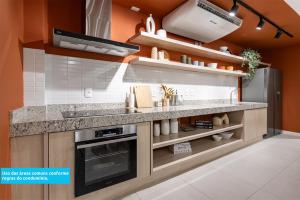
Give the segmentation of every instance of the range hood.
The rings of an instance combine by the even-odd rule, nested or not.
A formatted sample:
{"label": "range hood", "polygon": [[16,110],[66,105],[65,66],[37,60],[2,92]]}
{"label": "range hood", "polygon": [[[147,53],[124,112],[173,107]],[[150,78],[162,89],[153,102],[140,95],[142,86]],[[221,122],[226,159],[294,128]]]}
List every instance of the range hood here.
{"label": "range hood", "polygon": [[140,51],[139,46],[126,43],[119,42],[111,40],[111,4],[112,4],[111,0],[86,0],[86,6],[85,10],[86,16],[86,27],[85,34],[76,33],[54,28],[53,33],[53,42],[54,46],[59,47],[98,53],[124,57],[135,53]]}

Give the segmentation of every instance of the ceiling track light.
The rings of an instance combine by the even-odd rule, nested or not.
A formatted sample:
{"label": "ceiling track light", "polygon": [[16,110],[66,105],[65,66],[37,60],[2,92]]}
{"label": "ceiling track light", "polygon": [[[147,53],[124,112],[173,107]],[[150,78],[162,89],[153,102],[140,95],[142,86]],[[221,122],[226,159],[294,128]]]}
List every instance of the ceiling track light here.
{"label": "ceiling track light", "polygon": [[244,8],[251,12],[260,18],[260,20],[256,28],[257,30],[261,30],[266,22],[268,23],[277,29],[277,31],[274,37],[275,38],[277,39],[281,37],[282,34],[284,34],[292,38],[294,37],[293,35],[278,25],[274,22],[270,20],[270,19],[263,15],[259,12],[250,6],[242,0],[233,0],[233,5],[229,13],[230,16],[235,16],[239,8],[238,4]]}
{"label": "ceiling track light", "polygon": [[283,32],[281,31],[283,30],[278,29],[274,37],[275,39],[279,39]]}
{"label": "ceiling track light", "polygon": [[261,16],[258,24],[256,28],[257,30],[261,30],[263,27],[265,23],[265,21],[264,20]]}
{"label": "ceiling track light", "polygon": [[236,0],[233,0],[233,5],[229,13],[229,15],[233,17],[234,15],[235,17],[238,11],[239,7],[237,4]]}

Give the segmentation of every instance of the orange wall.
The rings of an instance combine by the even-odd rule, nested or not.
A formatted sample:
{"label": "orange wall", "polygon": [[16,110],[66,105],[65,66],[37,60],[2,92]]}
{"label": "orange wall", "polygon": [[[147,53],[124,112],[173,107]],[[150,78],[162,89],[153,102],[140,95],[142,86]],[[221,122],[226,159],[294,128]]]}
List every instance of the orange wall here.
{"label": "orange wall", "polygon": [[[83,22],[84,22],[83,0],[25,0],[0,0],[0,33],[0,45],[2,49],[0,56],[0,92],[1,96],[0,101],[0,167],[9,166],[9,134],[8,130],[9,126],[9,111],[23,105],[22,66],[22,45],[26,47],[43,48],[49,53],[95,59],[127,62],[132,56],[124,60],[118,57],[101,55],[100,54],[56,48],[52,46],[52,31],[54,27],[76,32],[84,32]],[[137,33],[140,27],[145,27],[146,14],[136,13],[113,3],[112,24],[112,39],[119,41],[125,42],[136,33]],[[234,53],[239,53],[242,48],[236,45],[220,40],[205,46],[217,49],[220,46],[228,45]],[[0,184],[0,199],[9,199],[10,193],[8,187]],[[136,55],[150,56],[150,48],[141,46],[141,52]],[[181,53],[169,52],[172,60],[179,60]],[[179,38],[186,41],[192,42],[191,40],[176,36],[169,35],[169,36]],[[193,58],[210,62],[214,60],[193,57]],[[160,27],[160,19],[155,19],[158,27]]]}
{"label": "orange wall", "polygon": [[[22,73],[21,52],[20,40],[22,36],[22,20],[21,15],[22,5],[20,0],[0,0],[0,45],[1,49],[0,58],[0,129],[0,167],[8,167],[10,164],[9,141],[9,110],[11,110],[22,106],[23,101],[22,82]],[[10,198],[10,186],[0,184],[0,199],[6,200]]]}
{"label": "orange wall", "polygon": [[300,132],[299,116],[300,110],[299,104],[300,100],[300,93],[299,95],[300,85],[299,79],[300,77],[300,63],[298,60],[300,53],[300,45],[273,50],[263,52],[264,59],[265,57],[266,62],[270,62],[274,68],[281,70],[283,78],[282,83],[283,107],[283,122],[282,120],[284,130],[296,132]]}

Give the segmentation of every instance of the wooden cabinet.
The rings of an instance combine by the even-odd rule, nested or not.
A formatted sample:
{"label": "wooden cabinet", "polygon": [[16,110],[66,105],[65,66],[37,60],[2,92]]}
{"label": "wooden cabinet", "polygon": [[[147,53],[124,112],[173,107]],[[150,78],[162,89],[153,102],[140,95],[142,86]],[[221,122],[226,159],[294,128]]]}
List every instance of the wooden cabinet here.
{"label": "wooden cabinet", "polygon": [[[137,133],[138,137],[137,144],[137,178],[96,191],[76,198],[76,200],[93,200],[99,199],[100,196],[102,200],[114,199],[121,196],[125,195],[133,191],[140,186],[143,179],[150,176],[150,171],[151,163],[150,159],[151,145],[150,141],[151,133],[151,128],[150,123],[142,123],[137,125]],[[74,194],[74,173],[75,151],[74,132],[64,132],[60,133],[55,133],[49,134],[49,167],[69,167],[71,170],[71,185],[49,185],[49,200],[71,200],[75,199]]]}
{"label": "wooden cabinet", "polygon": [[261,139],[263,135],[267,133],[267,109],[256,109],[252,110],[245,110],[244,113],[244,139],[246,142],[249,141],[253,141],[259,139]]}
{"label": "wooden cabinet", "polygon": [[[44,149],[44,135],[32,135],[30,136],[26,136],[11,138],[10,142],[11,148],[11,167],[21,168],[30,167],[28,168],[37,167],[44,167],[44,152],[48,150]],[[12,185],[12,200],[42,200],[44,197],[44,185]]]}

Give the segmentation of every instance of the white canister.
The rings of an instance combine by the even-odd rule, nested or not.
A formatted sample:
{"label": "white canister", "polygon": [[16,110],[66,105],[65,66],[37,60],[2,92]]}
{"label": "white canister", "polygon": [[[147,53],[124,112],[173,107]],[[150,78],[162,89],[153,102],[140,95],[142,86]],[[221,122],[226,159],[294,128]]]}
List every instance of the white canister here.
{"label": "white canister", "polygon": [[174,134],[178,133],[178,120],[176,119],[171,119],[170,122],[170,131],[173,135]]}
{"label": "white canister", "polygon": [[168,119],[164,120],[162,120],[161,123],[161,134],[164,135],[169,135],[170,131],[170,124]]}
{"label": "white canister", "polygon": [[160,124],[159,123],[155,123],[154,126],[153,134],[155,137],[159,137],[160,135]]}
{"label": "white canister", "polygon": [[158,59],[158,51],[157,47],[152,47],[151,54],[151,58],[154,59]]}
{"label": "white canister", "polygon": [[159,51],[158,54],[158,59],[160,60],[164,60],[164,51]]}

